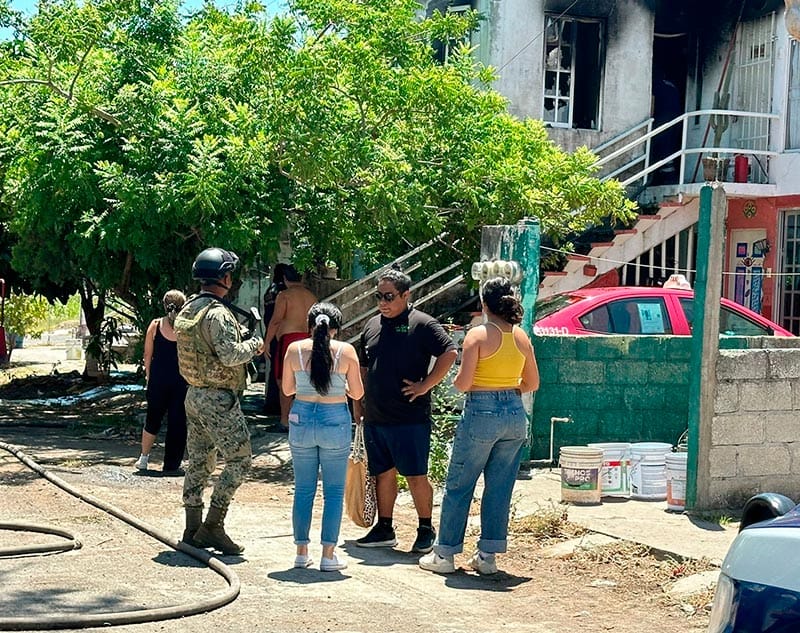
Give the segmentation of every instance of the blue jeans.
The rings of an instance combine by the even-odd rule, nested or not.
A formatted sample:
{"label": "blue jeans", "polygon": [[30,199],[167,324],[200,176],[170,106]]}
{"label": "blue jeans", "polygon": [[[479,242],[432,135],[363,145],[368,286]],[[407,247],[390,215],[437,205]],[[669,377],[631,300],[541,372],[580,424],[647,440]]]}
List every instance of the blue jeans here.
{"label": "blue jeans", "polygon": [[478,478],[482,472],[484,476],[484,489],[481,505],[481,535],[477,548],[486,553],[501,553],[506,551],[510,501],[520,462],[521,450],[527,436],[527,420],[519,393],[515,390],[468,392],[463,415],[456,432],[441,510],[440,526],[435,551],[440,555],[453,555],[462,551],[469,510]]}
{"label": "blue jeans", "polygon": [[295,489],[292,514],[294,541],[296,545],[308,544],[313,505],[320,467],[322,472],[323,496],[324,500],[322,522],[321,545],[337,545],[343,510],[344,489],[351,438],[351,416],[346,403],[328,404],[306,402],[295,400],[291,408],[289,419],[289,441],[292,457],[295,481]]}

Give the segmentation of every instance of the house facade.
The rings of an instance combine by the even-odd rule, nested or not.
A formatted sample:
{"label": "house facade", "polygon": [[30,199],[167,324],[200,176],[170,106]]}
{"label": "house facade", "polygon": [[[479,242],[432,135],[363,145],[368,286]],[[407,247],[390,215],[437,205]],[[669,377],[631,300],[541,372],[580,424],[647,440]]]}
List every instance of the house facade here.
{"label": "house facade", "polygon": [[699,188],[709,180],[721,181],[728,197],[723,295],[747,306],[800,335],[800,44],[789,32],[793,19],[782,0],[591,0],[432,0],[427,10],[477,10],[485,17],[479,30],[471,36],[478,58],[497,69],[499,79],[494,87],[507,97],[512,114],[543,120],[553,141],[569,151],[584,145],[598,153],[601,177],[619,178],[644,211],[634,226],[619,228],[611,238],[569,255],[566,268],[545,275],[539,296],[598,283],[658,285],[676,271],[694,280]]}

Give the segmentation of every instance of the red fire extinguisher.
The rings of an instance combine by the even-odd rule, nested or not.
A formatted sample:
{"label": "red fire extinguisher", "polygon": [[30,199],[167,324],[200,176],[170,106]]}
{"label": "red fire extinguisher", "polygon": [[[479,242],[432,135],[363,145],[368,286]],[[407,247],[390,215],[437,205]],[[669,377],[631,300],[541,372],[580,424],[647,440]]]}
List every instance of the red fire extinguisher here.
{"label": "red fire extinguisher", "polygon": [[745,155],[736,155],[734,162],[734,182],[739,183],[744,183],[748,182],[749,170],[749,158]]}

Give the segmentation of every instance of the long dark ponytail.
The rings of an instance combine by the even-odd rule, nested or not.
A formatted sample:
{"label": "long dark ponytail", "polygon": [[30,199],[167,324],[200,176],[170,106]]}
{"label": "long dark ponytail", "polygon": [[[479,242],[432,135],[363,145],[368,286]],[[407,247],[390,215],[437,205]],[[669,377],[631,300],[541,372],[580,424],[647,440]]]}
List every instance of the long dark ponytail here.
{"label": "long dark ponytail", "polygon": [[308,312],[308,324],[309,330],[312,334],[312,351],[309,374],[311,383],[320,395],[327,395],[330,386],[333,363],[330,346],[331,339],[330,334],[331,330],[339,330],[342,322],[342,314],[338,307],[330,303],[322,302],[313,305]]}

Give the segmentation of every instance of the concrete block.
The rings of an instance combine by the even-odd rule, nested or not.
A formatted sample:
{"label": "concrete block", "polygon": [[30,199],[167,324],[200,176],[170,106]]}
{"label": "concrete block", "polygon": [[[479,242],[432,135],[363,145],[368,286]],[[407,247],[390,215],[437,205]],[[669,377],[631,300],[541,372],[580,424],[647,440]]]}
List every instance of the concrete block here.
{"label": "concrete block", "polygon": [[742,411],[765,411],[792,410],[792,393],[790,381],[745,381],[740,384],[740,406]]}
{"label": "concrete block", "polygon": [[709,508],[728,508],[740,510],[748,499],[754,495],[763,492],[761,478],[755,477],[748,478],[739,476],[728,478],[712,478],[709,487]]}
{"label": "concrete block", "polygon": [[685,361],[687,364],[691,357],[691,337],[677,336],[668,337],[666,341],[667,351],[667,358],[674,362]]}
{"label": "concrete block", "polygon": [[730,351],[721,351],[718,356],[716,372],[718,380],[754,380],[766,378],[768,370],[767,353],[762,350],[734,350]]}
{"label": "concrete block", "polygon": [[577,338],[568,336],[534,336],[532,341],[537,359],[552,359],[575,358],[575,349]]}
{"label": "concrete block", "polygon": [[640,360],[663,361],[669,359],[668,352],[670,348],[669,339],[673,337],[647,336],[640,336],[638,337],[632,337],[630,341],[630,356]]}
{"label": "concrete block", "polygon": [[800,378],[800,350],[796,349],[790,350],[780,350],[772,349],[767,352],[769,367],[769,377],[780,379],[796,379]]}
{"label": "concrete block", "polygon": [[743,445],[762,444],[765,434],[763,416],[755,414],[734,414],[732,415],[715,415],[712,420],[712,445],[716,447],[727,445]]}
{"label": "concrete block", "polygon": [[791,442],[787,444],[787,446],[791,455],[792,463],[791,470],[792,474],[800,474],[800,442]]}
{"label": "concrete block", "polygon": [[710,468],[709,473],[711,478],[733,477],[737,474],[736,461],[738,450],[738,446],[723,446],[721,447],[715,447],[711,448],[709,455]]}
{"label": "concrete block", "polygon": [[800,426],[798,423],[798,412],[786,411],[781,412],[766,414],[764,423],[765,433],[765,441],[769,443],[774,442],[800,442]]}
{"label": "concrete block", "polygon": [[624,387],[624,403],[626,407],[632,410],[661,410],[665,405],[665,394],[667,387],[663,385],[647,385],[645,386],[632,386]]}
{"label": "concrete block", "polygon": [[757,476],[787,475],[791,473],[791,452],[785,444],[766,444],[757,446],[740,446],[737,461],[737,475],[746,477]]}
{"label": "concrete block", "polygon": [[578,361],[566,359],[559,364],[558,373],[560,382],[572,384],[599,384],[605,382],[605,363],[598,361]]}
{"label": "concrete block", "polygon": [[592,336],[579,338],[576,342],[576,356],[577,360],[601,360],[616,359],[624,357],[629,354],[629,337],[609,336]]}
{"label": "concrete block", "polygon": [[739,410],[739,383],[733,381],[717,382],[715,402],[714,403],[714,412],[718,414],[725,413],[732,413]]}
{"label": "concrete block", "polygon": [[624,406],[623,398],[624,392],[619,386],[607,384],[587,385],[583,385],[578,388],[583,407],[590,407],[599,411],[610,409],[618,409]]}
{"label": "concrete block", "polygon": [[688,385],[688,379],[689,375],[687,363],[669,362],[651,363],[648,366],[648,381],[652,383],[678,385]]}
{"label": "concrete block", "polygon": [[543,549],[541,553],[544,558],[550,558],[567,559],[574,555],[576,552],[589,550],[616,543],[620,540],[603,534],[587,533],[586,535],[565,541]]}
{"label": "concrete block", "polygon": [[646,384],[648,377],[648,367],[649,363],[641,361],[629,360],[621,360],[613,362],[606,363],[606,377],[607,383],[615,385],[639,385]]}
{"label": "concrete block", "polygon": [[578,396],[576,386],[572,385],[565,385],[557,383],[542,383],[535,397],[535,409],[563,409],[565,406],[571,408],[585,405]]}

